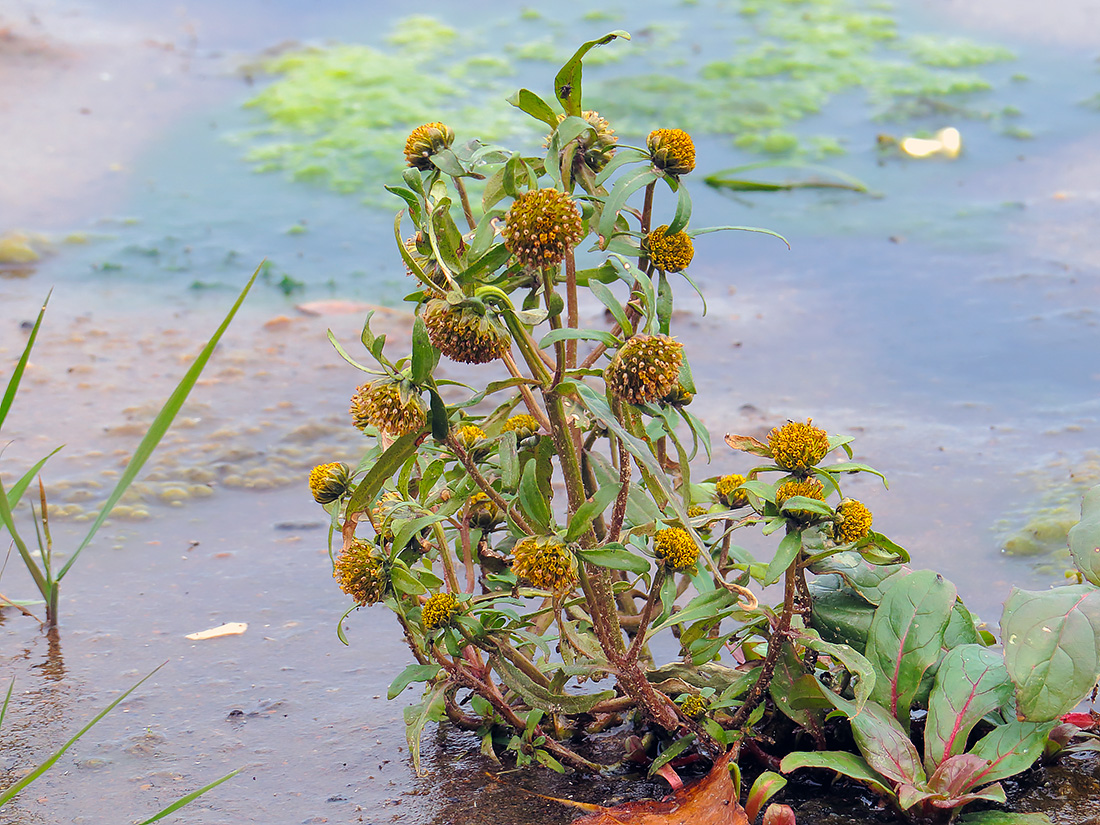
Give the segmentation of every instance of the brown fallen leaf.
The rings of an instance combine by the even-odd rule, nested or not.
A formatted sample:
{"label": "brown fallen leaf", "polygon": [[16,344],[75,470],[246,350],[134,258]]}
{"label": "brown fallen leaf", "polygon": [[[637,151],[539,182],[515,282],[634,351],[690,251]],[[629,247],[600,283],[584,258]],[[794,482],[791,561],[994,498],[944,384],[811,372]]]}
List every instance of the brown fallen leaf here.
{"label": "brown fallen leaf", "polygon": [[199,632],[188,634],[185,638],[192,640],[206,640],[225,636],[242,634],[246,631],[248,627],[247,623],[239,622],[230,622],[217,627],[212,628]]}
{"label": "brown fallen leaf", "polygon": [[735,787],[728,767],[737,754],[734,748],[717,761],[706,777],[679,789],[663,800],[648,800],[632,802],[609,808],[603,808],[592,814],[575,820],[573,825],[749,825],[745,812],[739,802],[739,789]]}

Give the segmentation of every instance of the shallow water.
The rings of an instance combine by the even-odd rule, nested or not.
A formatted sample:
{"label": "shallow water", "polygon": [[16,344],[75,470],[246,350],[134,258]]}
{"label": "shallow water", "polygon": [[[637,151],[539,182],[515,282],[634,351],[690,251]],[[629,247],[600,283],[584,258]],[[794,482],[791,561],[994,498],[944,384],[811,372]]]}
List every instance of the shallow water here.
{"label": "shallow water", "polygon": [[[373,43],[393,13],[342,1],[305,14],[296,3],[190,4],[186,11],[133,2],[78,6],[38,3],[0,17],[19,36],[0,49],[0,96],[14,128],[0,163],[0,228],[43,232],[42,261],[0,270],[0,357],[13,362],[46,291],[56,285],[39,345],[5,432],[5,463],[19,467],[66,442],[45,476],[57,518],[55,542],[71,547],[153,413],[260,258],[272,263],[137,489],[64,582],[59,644],[11,609],[0,613],[0,659],[16,678],[16,703],[1,732],[0,771],[11,777],[58,744],[116,694],[164,661],[169,663],[1,816],[0,822],[105,822],[105,806],[132,820],[236,767],[243,772],[177,817],[185,822],[565,822],[572,811],[486,779],[476,745],[447,730],[426,735],[427,778],[414,778],[405,749],[401,701],[385,701],[386,687],[406,662],[396,627],[382,608],[359,611],[348,620],[349,649],[336,640],[335,622],[347,605],[329,575],[324,516],[304,491],[305,473],[319,460],[358,459],[359,440],[346,421],[346,402],[359,377],[333,354],[324,330],[353,343],[363,312],[304,316],[295,305],[325,298],[395,305],[408,287],[391,247],[390,216],[322,188],[250,171],[233,136],[256,121],[239,106],[257,91],[232,69],[285,40],[340,38]],[[877,527],[911,550],[916,565],[941,568],[992,626],[1010,586],[1043,587],[1061,576],[1058,561],[1004,555],[1001,546],[1052,496],[1072,499],[1071,476],[1091,473],[1100,429],[1097,384],[1100,185],[1099,115],[1076,104],[1100,91],[1100,27],[1072,23],[1095,18],[1097,3],[1065,3],[1064,14],[1037,14],[1029,4],[983,4],[984,14],[945,2],[901,9],[906,25],[1004,43],[1020,55],[999,77],[1026,70],[1032,80],[994,93],[1018,98],[1034,140],[1007,139],[979,123],[960,123],[967,151],[957,162],[878,160],[873,136],[910,127],[869,122],[859,102],[841,98],[804,128],[846,135],[850,154],[828,162],[866,180],[884,198],[802,192],[730,199],[695,183],[695,216],[775,228],[793,242],[790,253],[771,237],[725,234],[702,237],[692,272],[709,299],[708,316],[685,289],[679,328],[701,387],[694,409],[715,431],[757,433],[791,417],[856,435],[857,456],[888,473],[890,491],[867,479],[851,489],[875,510]],[[503,778],[548,794],[606,801],[624,787],[520,775]],[[752,160],[715,137],[700,139],[701,173]],[[184,635],[231,620],[250,623],[243,636],[191,643]],[[17,560],[7,562],[0,591],[13,598],[31,594]],[[720,447],[711,474],[746,468],[743,460]],[[1056,817],[1077,822],[1084,813],[1057,809],[1058,793],[1038,788],[1024,801],[1049,795]],[[382,320],[396,339],[407,331],[407,317],[395,312]],[[675,19],[680,7],[653,3],[645,14]],[[635,29],[629,15],[597,27]],[[446,3],[424,8],[456,22]],[[484,3],[468,12],[488,19],[497,12]],[[1076,776],[1097,775],[1090,762]]]}

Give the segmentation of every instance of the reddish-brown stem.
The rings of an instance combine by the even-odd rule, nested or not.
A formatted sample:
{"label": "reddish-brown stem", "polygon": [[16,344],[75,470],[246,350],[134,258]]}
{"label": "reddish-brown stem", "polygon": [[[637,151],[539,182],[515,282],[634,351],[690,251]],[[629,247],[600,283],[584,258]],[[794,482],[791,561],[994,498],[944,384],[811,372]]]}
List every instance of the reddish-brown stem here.
{"label": "reddish-brown stem", "polygon": [[[566,272],[567,312],[567,326],[576,329],[579,325],[579,317],[576,272],[575,260],[572,248],[567,251],[565,260]],[[577,340],[568,340],[566,344],[566,369],[575,368],[577,359]]]}

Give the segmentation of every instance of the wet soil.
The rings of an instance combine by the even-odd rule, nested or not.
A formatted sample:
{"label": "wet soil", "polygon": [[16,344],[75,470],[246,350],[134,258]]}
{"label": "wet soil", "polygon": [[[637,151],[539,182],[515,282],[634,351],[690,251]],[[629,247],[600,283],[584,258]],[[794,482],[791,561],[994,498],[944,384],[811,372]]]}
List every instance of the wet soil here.
{"label": "wet soil", "polygon": [[[305,492],[304,475],[318,461],[357,460],[361,442],[347,422],[346,403],[360,376],[335,356],[325,331],[350,344],[357,340],[364,307],[297,308],[320,294],[285,296],[268,281],[251,297],[150,468],[63,584],[60,634],[51,638],[13,609],[0,612],[0,677],[15,676],[14,704],[0,731],[0,785],[28,769],[128,686],[163,662],[165,667],[64,756],[54,770],[0,813],[0,823],[139,821],[169,801],[238,767],[242,773],[176,817],[186,823],[265,822],[568,822],[575,811],[521,790],[599,802],[658,792],[652,784],[497,772],[468,736],[442,727],[425,735],[425,778],[412,774],[401,716],[406,697],[387,702],[385,690],[407,661],[396,626],[383,608],[360,609],[346,621],[349,648],[334,633],[347,602],[330,578],[325,517]],[[694,409],[714,430],[759,434],[791,417],[856,435],[857,457],[888,473],[891,489],[860,479],[850,489],[875,511],[876,526],[912,551],[915,565],[941,569],[993,628],[1010,586],[1045,587],[1061,572],[1005,553],[994,523],[1020,524],[1045,490],[1066,483],[1100,440],[1098,344],[1100,177],[1096,127],[1090,132],[1045,136],[1008,160],[940,165],[881,202],[780,195],[729,222],[765,224],[788,207],[801,220],[775,226],[793,241],[790,253],[772,239],[747,235],[700,250],[693,272],[711,303],[705,319],[687,292],[677,333],[693,357],[700,393]],[[337,223],[350,202],[316,193],[278,212],[280,181],[260,180],[250,198],[271,234],[233,239],[234,258],[204,237],[243,232],[215,192],[226,171],[211,160],[211,184],[178,181],[197,174],[184,149],[249,95],[232,56],[320,32],[349,10],[344,4],[303,19],[283,4],[255,4],[255,29],[205,3],[186,13],[35,5],[33,14],[0,13],[0,113],[14,128],[0,162],[0,229],[43,229],[52,239],[42,260],[0,271],[0,358],[14,362],[46,292],[57,283],[39,344],[4,434],[4,478],[64,442],[45,474],[58,550],[73,547],[157,408],[228,305],[267,248],[323,271],[357,255],[367,260],[387,230]],[[1060,48],[1100,51],[1092,3],[1067,3],[1064,15],[1033,15],[1028,3],[983,4],[983,14],[946,1],[936,7],[949,21]],[[1100,765],[1082,758],[1024,778],[1013,790],[1020,810],[1046,809],[1058,823],[1093,819]],[[329,296],[342,302],[393,303],[404,287],[396,268],[371,263],[365,279]],[[809,787],[799,792],[802,823],[883,819],[857,794],[838,815]],[[304,213],[345,233],[345,248],[321,248],[284,231]],[[13,557],[0,577],[0,593],[27,598],[33,589]],[[85,228],[120,239],[108,250],[63,242],[65,232]],[[248,622],[244,635],[190,642],[185,635],[230,621]],[[103,267],[143,256],[155,243],[151,279]],[[382,311],[374,322],[397,340],[408,334],[408,316]],[[695,213],[730,211],[730,201],[699,187]],[[720,447],[710,473],[744,470],[745,461]],[[210,290],[186,288],[214,270],[222,280]],[[831,232],[804,216],[828,212]]]}

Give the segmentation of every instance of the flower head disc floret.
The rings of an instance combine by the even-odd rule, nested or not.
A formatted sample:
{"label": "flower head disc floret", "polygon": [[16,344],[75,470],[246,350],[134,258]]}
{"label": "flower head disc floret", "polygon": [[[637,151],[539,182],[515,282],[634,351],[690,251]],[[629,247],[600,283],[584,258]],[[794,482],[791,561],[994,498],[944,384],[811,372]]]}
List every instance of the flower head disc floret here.
{"label": "flower head disc floret", "polygon": [[526,266],[538,268],[552,267],[560,264],[569,249],[577,244],[583,237],[581,215],[572,199],[567,194],[552,188],[527,191],[517,197],[505,214],[505,225],[502,231],[507,249]]}
{"label": "flower head disc floret", "polygon": [[508,418],[502,426],[501,432],[516,432],[519,438],[528,437],[538,432],[540,428],[538,420],[533,416],[529,414],[518,414]]}
{"label": "flower head disc floret", "polygon": [[448,625],[459,610],[459,603],[452,593],[437,593],[428,598],[422,609],[421,620],[425,631],[430,631]]}
{"label": "flower head disc floret", "polygon": [[570,591],[577,580],[576,561],[574,556],[559,538],[552,536],[544,536],[540,537],[528,536],[517,542],[513,550],[514,558],[512,568],[517,577],[529,582],[537,588],[561,594]]}
{"label": "flower head disc floret", "polygon": [[687,268],[693,258],[694,252],[692,239],[684,231],[668,234],[668,225],[662,225],[655,229],[646,236],[644,243],[645,249],[652,263],[657,269],[667,272],[680,272]]}
{"label": "flower head disc floret", "polygon": [[867,536],[870,531],[873,519],[872,513],[862,502],[852,499],[844,499],[836,508],[833,529],[833,539],[841,545],[858,541]]}
{"label": "flower head disc floret", "polygon": [[677,176],[690,173],[695,167],[695,148],[691,137],[681,129],[656,129],[647,136],[647,148],[654,166],[670,175]]}
{"label": "flower head disc floret", "polygon": [[[816,479],[810,478],[808,479],[796,479],[785,482],[778,489],[776,493],[776,505],[781,511],[785,502],[791,498],[799,496],[821,501],[825,501],[824,487],[822,483]],[[784,515],[797,520],[812,520],[820,514],[810,510],[791,509],[786,511]]]}
{"label": "flower head disc floret", "polygon": [[812,418],[804,423],[792,421],[773,429],[768,436],[768,443],[772,458],[778,467],[793,473],[802,473],[822,460],[829,450],[829,440],[827,431],[812,425]]}
{"label": "flower head disc floret", "polygon": [[715,489],[716,494],[720,502],[731,510],[748,505],[748,499],[746,494],[738,489],[746,480],[744,476],[739,474],[729,474],[718,479]]}
{"label": "flower head disc floret", "polygon": [[358,606],[368,606],[381,600],[385,590],[382,560],[371,544],[355,539],[335,558],[334,575],[341,589],[352,598]]}
{"label": "flower head disc floret", "polygon": [[440,122],[432,122],[416,127],[407,138],[404,151],[408,165],[423,171],[433,169],[430,157],[450,147],[454,141],[455,133],[450,127]]}
{"label": "flower head disc floret", "polygon": [[444,298],[434,298],[427,302],[422,316],[431,342],[443,354],[452,360],[463,363],[480,364],[490,362],[499,358],[509,351],[511,340],[502,322],[487,308],[452,303]]}
{"label": "flower head disc floret", "polygon": [[389,436],[397,437],[422,429],[426,423],[427,415],[423,402],[417,395],[410,393],[404,400],[398,383],[381,380],[359,386],[351,400],[349,411],[356,427],[363,431],[370,424]]}
{"label": "flower head disc floret", "polygon": [[311,470],[308,482],[311,493],[316,501],[323,505],[336,501],[348,492],[350,485],[350,467],[341,461],[318,465]]}
{"label": "flower head disc floret", "polygon": [[662,335],[636,335],[628,340],[618,351],[605,371],[605,381],[615,395],[631,404],[647,404],[667,396],[676,387],[682,360],[682,344]]}
{"label": "flower head disc floret", "polygon": [[657,531],[654,542],[655,554],[672,571],[686,571],[696,564],[699,552],[698,547],[686,530],[676,527],[669,527]]}

